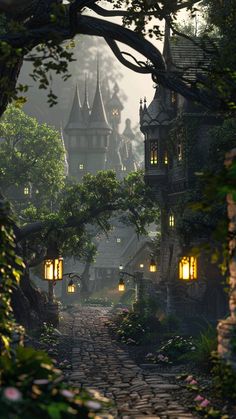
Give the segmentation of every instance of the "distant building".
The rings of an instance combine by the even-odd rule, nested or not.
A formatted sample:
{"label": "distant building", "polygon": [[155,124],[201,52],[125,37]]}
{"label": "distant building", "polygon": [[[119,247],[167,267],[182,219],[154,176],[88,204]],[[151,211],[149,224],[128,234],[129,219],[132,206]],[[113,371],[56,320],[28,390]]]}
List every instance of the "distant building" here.
{"label": "distant building", "polygon": [[[195,172],[199,172],[207,161],[210,141],[209,128],[221,123],[218,115],[207,112],[198,105],[191,103],[180,95],[166,89],[161,86],[157,86],[152,102],[148,106],[145,99],[140,104],[140,124],[145,142],[145,178],[147,183],[154,188],[161,211],[161,242],[159,260],[159,273],[166,290],[166,304],[167,312],[176,313],[189,317],[201,314],[213,320],[222,316],[225,312],[225,297],[222,285],[222,277],[216,266],[211,265],[203,253],[198,259],[198,279],[191,281],[178,281],[178,261],[183,254],[190,251],[191,246],[200,244],[203,237],[189,237],[189,243],[182,243],[176,227],[182,218],[184,205],[190,192],[194,187],[196,180]],[[175,37],[171,38],[167,27],[166,31],[163,55],[168,69],[171,73],[178,72],[193,81],[199,72],[204,73],[204,69],[209,65],[209,55],[205,54],[198,45],[199,41],[196,37],[194,45],[189,39]]]}
{"label": "distant building", "polygon": [[[117,177],[121,179],[130,172],[137,170],[138,165],[133,150],[133,143],[135,135],[131,127],[131,121],[127,118],[124,132],[120,133],[121,114],[124,107],[119,96],[119,88],[116,82],[111,95],[108,83],[103,82],[102,87],[100,82],[99,67],[97,70],[97,81],[96,88],[92,105],[88,102],[88,96],[89,87],[85,81],[83,102],[81,103],[78,87],[75,88],[74,97],[67,124],[64,129],[66,136],[65,141],[67,153],[68,167],[69,176],[81,182],[83,176],[87,173],[96,174],[97,171],[110,169],[115,170]],[[133,257],[133,253],[123,255],[128,243],[133,240],[138,245],[134,248],[130,249],[130,252],[135,252],[139,246],[137,237],[133,228],[125,226],[117,220],[113,220],[114,228],[108,237],[102,236],[97,239],[98,245],[98,254],[91,270],[91,274],[90,278],[93,282],[91,288],[98,289],[102,286],[114,284],[118,279],[119,266],[125,258]]]}

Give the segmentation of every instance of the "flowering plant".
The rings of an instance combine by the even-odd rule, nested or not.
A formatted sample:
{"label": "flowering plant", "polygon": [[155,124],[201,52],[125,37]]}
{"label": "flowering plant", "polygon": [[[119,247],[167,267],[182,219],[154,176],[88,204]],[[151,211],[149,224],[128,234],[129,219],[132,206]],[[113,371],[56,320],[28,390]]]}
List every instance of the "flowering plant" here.
{"label": "flowering plant", "polygon": [[97,417],[97,412],[101,411],[105,406],[109,406],[108,399],[104,398],[97,392],[84,391],[69,387],[64,384],[62,375],[60,370],[56,369],[53,362],[46,353],[29,348],[17,347],[15,359],[9,358],[8,354],[1,356],[0,361],[1,384],[0,389],[0,412],[2,418],[9,418],[16,419],[20,418],[29,419],[56,419],[68,419],[77,417],[83,419],[93,418]]}

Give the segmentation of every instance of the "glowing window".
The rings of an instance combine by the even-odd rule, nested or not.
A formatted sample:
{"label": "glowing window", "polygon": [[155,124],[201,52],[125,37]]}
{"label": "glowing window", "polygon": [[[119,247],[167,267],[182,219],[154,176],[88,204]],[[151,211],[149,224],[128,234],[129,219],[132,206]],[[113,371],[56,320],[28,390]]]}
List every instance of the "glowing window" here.
{"label": "glowing window", "polygon": [[119,116],[119,110],[115,108],[113,109],[112,110],[112,116]]}
{"label": "glowing window", "polygon": [[150,164],[153,165],[157,165],[158,163],[158,145],[156,140],[155,142],[151,142],[150,147]]}
{"label": "glowing window", "polygon": [[169,217],[169,227],[173,228],[175,225],[175,218],[173,214],[170,214]]}
{"label": "glowing window", "polygon": [[121,238],[117,238],[116,241],[117,243],[121,243]]}
{"label": "glowing window", "polygon": [[28,187],[24,187],[24,195],[29,195],[30,192],[30,188]]}
{"label": "glowing window", "polygon": [[183,159],[183,148],[181,143],[179,143],[177,147],[177,157],[179,162],[181,162]]}
{"label": "glowing window", "polygon": [[79,164],[79,170],[84,170],[84,164]]}

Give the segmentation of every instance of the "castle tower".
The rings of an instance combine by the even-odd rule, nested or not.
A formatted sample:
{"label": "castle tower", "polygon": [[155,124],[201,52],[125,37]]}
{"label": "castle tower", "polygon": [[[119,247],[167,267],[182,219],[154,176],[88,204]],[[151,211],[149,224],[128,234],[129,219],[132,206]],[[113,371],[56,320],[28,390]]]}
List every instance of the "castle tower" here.
{"label": "castle tower", "polygon": [[111,99],[107,102],[106,107],[108,114],[108,119],[111,126],[113,130],[119,132],[119,125],[121,121],[121,112],[124,108],[122,104],[118,95],[119,91],[119,87],[117,83],[116,82],[113,89],[113,93]]}
{"label": "castle tower", "polygon": [[65,132],[68,136],[67,147],[69,170],[69,175],[81,182],[82,177],[88,172],[94,174],[98,171],[105,169],[106,156],[108,144],[108,137],[112,130],[111,129],[108,123],[101,93],[99,71],[99,67],[97,70],[97,84],[92,109],[90,110],[88,99],[87,84],[87,80],[85,80],[84,98],[83,105],[81,105],[78,89],[77,87],[76,89],[72,106],[68,122],[65,128]]}
{"label": "castle tower", "polygon": [[86,125],[85,125],[81,107],[81,104],[78,87],[76,86],[74,97],[69,117],[68,122],[64,130],[67,136],[67,149],[69,169],[68,174],[72,177],[79,179],[82,177],[79,176],[82,166],[80,166],[81,151],[86,146],[85,133]]}

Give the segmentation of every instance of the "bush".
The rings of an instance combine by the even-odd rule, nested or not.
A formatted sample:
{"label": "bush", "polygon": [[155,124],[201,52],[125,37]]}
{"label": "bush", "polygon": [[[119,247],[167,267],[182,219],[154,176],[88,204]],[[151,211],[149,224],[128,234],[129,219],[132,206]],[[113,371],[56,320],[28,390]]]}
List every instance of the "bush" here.
{"label": "bush", "polygon": [[97,305],[105,307],[112,307],[113,305],[113,303],[106,298],[90,298],[90,297],[84,300],[84,302],[85,305]]}
{"label": "bush", "polygon": [[219,358],[218,354],[215,352],[213,355],[213,363],[214,365],[212,369],[213,379],[213,385],[216,391],[220,397],[225,399],[234,401],[235,403],[236,397],[236,372],[232,368],[229,362],[223,360]]}
{"label": "bush", "polygon": [[43,417],[45,419],[93,418],[97,417],[95,411],[100,410],[102,406],[108,402],[103,398],[95,398],[87,392],[66,387],[63,383],[63,378],[60,370],[56,369],[52,361],[46,353],[30,348],[26,348],[18,347],[14,358],[9,358],[8,354],[1,356],[0,361],[1,385],[0,390],[1,410],[1,417],[15,419],[21,418],[28,419],[40,419]]}
{"label": "bush", "polygon": [[209,371],[212,367],[212,352],[217,350],[217,334],[216,329],[211,326],[209,326],[205,332],[200,333],[200,336],[193,341],[195,349],[193,352],[186,354],[183,358],[187,360],[194,361],[198,364],[199,367],[205,370]]}
{"label": "bush", "polygon": [[118,336],[121,341],[130,344],[139,344],[146,343],[151,341],[156,340],[156,335],[160,333],[160,324],[159,320],[155,317],[142,315],[137,312],[124,312],[115,320],[116,328],[116,332]]}
{"label": "bush", "polygon": [[146,355],[146,360],[155,363],[161,363],[170,364],[175,363],[181,360],[183,356],[187,352],[194,351],[195,349],[193,342],[191,337],[187,338],[180,336],[174,336],[167,341],[162,342],[160,347],[156,353],[150,353]]}

